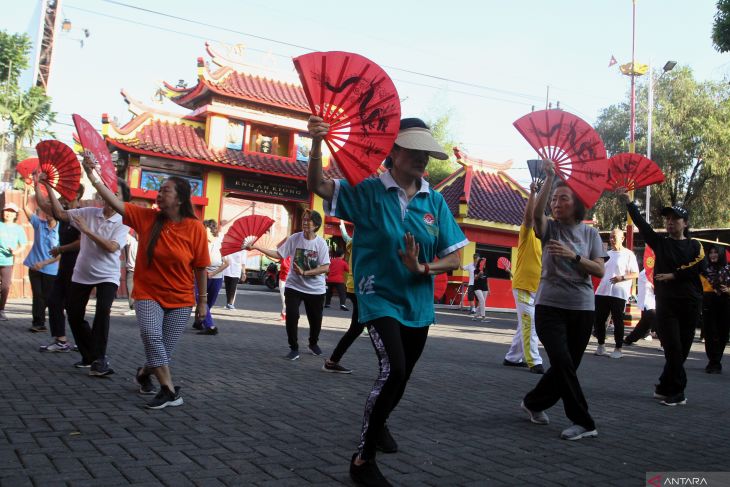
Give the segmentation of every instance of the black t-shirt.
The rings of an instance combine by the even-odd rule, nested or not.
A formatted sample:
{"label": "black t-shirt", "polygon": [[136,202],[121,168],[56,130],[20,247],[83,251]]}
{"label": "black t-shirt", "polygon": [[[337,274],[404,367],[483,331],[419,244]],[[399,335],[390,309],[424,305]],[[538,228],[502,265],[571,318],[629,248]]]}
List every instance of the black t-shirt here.
{"label": "black t-shirt", "polygon": [[[80,232],[69,223],[60,220],[59,235],[59,245],[63,246],[74,242],[80,238]],[[61,254],[61,258],[59,264],[59,273],[64,271],[69,272],[73,272],[79,251],[73,252],[65,252]]]}

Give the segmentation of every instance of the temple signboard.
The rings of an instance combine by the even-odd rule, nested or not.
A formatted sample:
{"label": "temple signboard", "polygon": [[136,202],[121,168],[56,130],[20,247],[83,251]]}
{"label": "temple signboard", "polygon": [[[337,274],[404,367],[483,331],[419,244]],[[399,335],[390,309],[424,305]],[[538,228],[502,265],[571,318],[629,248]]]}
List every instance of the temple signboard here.
{"label": "temple signboard", "polygon": [[309,202],[310,196],[307,190],[305,181],[295,180],[288,180],[256,174],[227,174],[224,179],[224,190],[248,195],[292,201],[301,202]]}

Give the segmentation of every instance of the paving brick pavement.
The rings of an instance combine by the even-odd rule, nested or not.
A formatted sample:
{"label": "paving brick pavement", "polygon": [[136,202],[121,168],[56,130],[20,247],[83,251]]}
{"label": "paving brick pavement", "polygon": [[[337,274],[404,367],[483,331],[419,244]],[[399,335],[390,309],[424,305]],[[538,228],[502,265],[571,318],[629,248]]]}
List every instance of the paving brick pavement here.
{"label": "paving brick pavement", "polygon": [[[281,358],[287,351],[285,331],[279,318],[279,293],[245,290],[238,296],[238,311],[214,310],[221,333],[216,336],[197,336],[189,327],[176,350],[173,374],[186,402],[182,407],[153,411],[144,409],[131,381],[136,367],[143,363],[143,352],[134,317],[122,316],[127,301],[115,302],[108,351],[116,374],[99,380],[72,366],[78,354],[40,354],[37,346],[48,342],[48,335],[29,334],[30,302],[14,301],[6,306],[10,321],[0,323],[4,337],[0,355],[0,486],[249,486],[351,485],[346,468],[359,436],[362,409],[378,367],[368,338],[358,339],[342,362],[356,370],[351,376],[321,372],[322,358],[303,353],[299,361],[289,363]],[[663,361],[656,342],[644,342],[627,349],[621,360],[593,356],[592,341],[579,373],[600,437],[576,442],[560,441],[559,432],[569,425],[560,403],[549,411],[551,425],[532,425],[518,407],[521,399],[539,377],[524,370],[500,365],[515,326],[513,314],[490,313],[491,323],[473,322],[463,313],[446,311],[438,313],[439,325],[432,327],[428,343],[401,403],[388,423],[401,448],[398,454],[378,456],[379,466],[394,484],[408,486],[452,486],[644,485],[646,471],[730,471],[729,433],[730,375],[706,375],[702,344],[695,344],[688,362],[688,406],[669,408],[650,398]],[[348,314],[335,308],[326,310],[320,345],[327,356],[349,324]],[[299,339],[304,352],[309,329],[303,316]]]}

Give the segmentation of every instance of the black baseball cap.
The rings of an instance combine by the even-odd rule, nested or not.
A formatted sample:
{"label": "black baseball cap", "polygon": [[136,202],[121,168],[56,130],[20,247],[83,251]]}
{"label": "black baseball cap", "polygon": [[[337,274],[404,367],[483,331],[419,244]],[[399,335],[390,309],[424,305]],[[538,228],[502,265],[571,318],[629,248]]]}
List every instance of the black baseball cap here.
{"label": "black baseball cap", "polygon": [[684,208],[677,205],[665,207],[661,210],[661,216],[669,216],[671,213],[682,219],[688,221],[689,216],[689,212]]}

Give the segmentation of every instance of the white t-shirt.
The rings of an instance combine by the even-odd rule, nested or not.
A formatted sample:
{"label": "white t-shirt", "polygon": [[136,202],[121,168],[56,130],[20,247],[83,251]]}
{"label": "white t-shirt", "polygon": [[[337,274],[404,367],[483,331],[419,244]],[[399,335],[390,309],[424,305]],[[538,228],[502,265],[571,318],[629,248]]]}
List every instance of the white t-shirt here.
{"label": "white t-shirt", "polygon": [[242,250],[227,256],[229,262],[229,266],[221,273],[221,276],[226,277],[231,277],[240,278],[242,271],[242,263],[247,261],[247,250]]}
{"label": "white t-shirt", "polygon": [[468,281],[468,285],[470,286],[474,285],[475,272],[476,266],[473,262],[462,267],[462,269],[468,271],[469,280]]}
{"label": "white t-shirt", "polygon": [[281,258],[292,257],[291,266],[286,282],[286,287],[308,294],[320,295],[326,293],[326,281],[325,274],[320,274],[316,276],[301,276],[294,271],[295,263],[305,270],[310,270],[330,263],[329,249],[325,240],[318,236],[311,240],[305,238],[301,231],[290,236],[278,250]]}
{"label": "white t-shirt", "polygon": [[[213,272],[220,267],[223,263],[223,258],[221,254],[221,241],[219,238],[215,238],[210,242],[208,243],[208,247],[210,259],[210,265],[205,269],[209,272]],[[219,273],[211,277],[217,279],[223,278],[223,274]]]}
{"label": "white t-shirt", "polygon": [[[73,282],[90,285],[106,282],[110,282],[118,285],[120,281],[121,252],[127,242],[127,237],[130,228],[122,224],[122,216],[116,213],[108,218],[104,217],[102,208],[87,207],[73,210],[67,210],[68,214],[81,217],[92,232],[104,239],[117,242],[119,246],[115,252],[109,252],[101,248],[88,236],[82,232],[80,239],[80,250],[72,277]],[[71,221],[72,225],[77,228],[75,224]]]}
{"label": "white t-shirt", "polygon": [[605,264],[605,273],[599,285],[596,290],[596,295],[616,297],[625,300],[629,297],[631,290],[632,280],[621,281],[614,284],[610,282],[611,277],[622,276],[631,273],[639,273],[638,264],[634,253],[624,247],[620,251],[610,250],[608,252],[609,259]]}
{"label": "white t-shirt", "polygon": [[131,233],[127,235],[126,267],[127,271],[135,271],[135,266],[136,258],[138,250],[138,241]]}
{"label": "white t-shirt", "polygon": [[637,303],[640,310],[654,310],[656,307],[654,288],[651,282],[649,282],[646,276],[646,271],[642,270],[638,277],[637,292]]}

